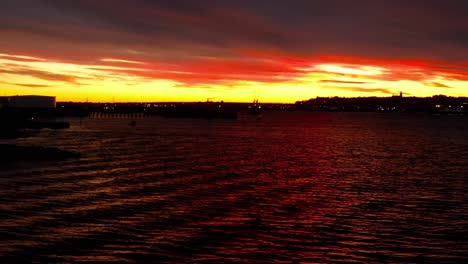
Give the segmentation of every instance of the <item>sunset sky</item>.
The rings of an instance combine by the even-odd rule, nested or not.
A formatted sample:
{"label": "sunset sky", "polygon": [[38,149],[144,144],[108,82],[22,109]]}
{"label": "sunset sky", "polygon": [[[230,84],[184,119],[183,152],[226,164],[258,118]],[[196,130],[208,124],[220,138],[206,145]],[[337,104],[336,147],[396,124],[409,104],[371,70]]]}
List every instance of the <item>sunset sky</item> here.
{"label": "sunset sky", "polygon": [[468,96],[468,0],[238,0],[232,1],[210,0],[152,0],[1,0],[0,5],[0,95],[35,94],[57,96],[58,101],[204,101],[208,98],[227,101],[250,102],[256,94],[262,102],[291,102],[322,96],[391,96],[402,91],[409,96],[429,96],[440,94],[455,96]]}

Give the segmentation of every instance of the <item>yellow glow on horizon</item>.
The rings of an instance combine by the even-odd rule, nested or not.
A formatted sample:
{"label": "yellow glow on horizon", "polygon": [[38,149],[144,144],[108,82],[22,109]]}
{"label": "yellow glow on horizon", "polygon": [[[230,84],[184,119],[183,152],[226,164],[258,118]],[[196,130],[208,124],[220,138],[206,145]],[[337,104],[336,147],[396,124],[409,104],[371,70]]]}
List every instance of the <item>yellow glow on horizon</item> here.
{"label": "yellow glow on horizon", "polygon": [[[216,80],[211,83],[198,83],[188,84],[175,79],[150,77],[155,73],[162,73],[180,78],[189,78],[196,77],[196,73],[182,67],[173,69],[152,69],[137,61],[114,58],[97,59],[97,64],[80,64],[51,61],[31,56],[0,54],[0,95],[21,95],[32,94],[56,96],[58,101],[127,102],[174,102],[205,101],[208,97],[218,101],[233,102],[251,102],[256,93],[262,102],[288,103],[323,96],[353,97],[358,96],[388,96],[399,91],[416,96],[429,96],[440,94],[455,96],[468,96],[468,81],[445,77],[444,73],[428,75],[432,77],[420,81],[391,79],[392,68],[366,65],[330,63],[317,63],[310,69],[301,69],[298,74],[292,76],[274,75],[271,82],[252,81],[248,79],[254,75],[233,72],[225,76],[226,80]],[[236,80],[228,80],[229,76]]]}

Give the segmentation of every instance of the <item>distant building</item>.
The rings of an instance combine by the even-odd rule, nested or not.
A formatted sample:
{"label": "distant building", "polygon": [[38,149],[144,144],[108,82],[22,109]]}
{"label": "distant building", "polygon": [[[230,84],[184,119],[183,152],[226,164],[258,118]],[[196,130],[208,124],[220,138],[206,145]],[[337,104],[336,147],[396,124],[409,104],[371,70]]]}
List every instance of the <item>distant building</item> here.
{"label": "distant building", "polygon": [[392,98],[403,98],[403,92],[399,92],[399,94],[396,94],[392,95]]}
{"label": "distant building", "polygon": [[56,97],[48,96],[27,95],[23,96],[18,96],[0,97],[0,108],[4,108],[9,107],[7,108],[24,109],[54,109],[56,106]]}

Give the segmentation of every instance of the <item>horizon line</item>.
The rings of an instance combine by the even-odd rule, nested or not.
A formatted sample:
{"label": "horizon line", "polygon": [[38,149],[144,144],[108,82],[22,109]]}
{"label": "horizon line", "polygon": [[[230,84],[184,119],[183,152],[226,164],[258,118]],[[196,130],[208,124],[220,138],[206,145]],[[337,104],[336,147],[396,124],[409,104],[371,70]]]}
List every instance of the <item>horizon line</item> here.
{"label": "horizon line", "polygon": [[[213,103],[217,103],[242,104],[248,104],[253,102],[251,101],[226,101],[222,100],[218,101],[116,101],[112,102],[108,101],[76,101],[72,100],[70,101],[66,101],[60,100],[55,103],[97,103],[110,104],[133,103],[139,103],[146,104],[144,103],[159,104],[169,104],[200,103],[204,103],[208,102]],[[308,101],[309,100],[321,98],[336,98],[347,99],[370,98],[386,98],[401,97],[397,95],[392,95],[390,96],[357,96],[353,97],[341,96],[319,96],[307,99],[299,100],[292,102],[259,102],[261,104],[294,104],[298,102]],[[422,99],[427,98],[432,98],[438,96],[442,96],[450,98],[454,98],[463,99],[463,98],[468,99],[468,95],[464,96],[452,96],[440,94],[429,96],[403,96],[400,98],[418,98]]]}

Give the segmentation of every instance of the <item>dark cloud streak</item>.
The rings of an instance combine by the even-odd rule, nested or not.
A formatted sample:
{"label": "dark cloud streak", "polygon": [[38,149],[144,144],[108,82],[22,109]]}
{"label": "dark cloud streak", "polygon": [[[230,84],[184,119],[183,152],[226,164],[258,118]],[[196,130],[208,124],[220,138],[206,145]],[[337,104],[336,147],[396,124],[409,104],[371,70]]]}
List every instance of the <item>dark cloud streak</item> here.
{"label": "dark cloud streak", "polygon": [[31,84],[25,83],[4,83],[7,84],[18,86],[30,88],[43,88],[50,87],[50,85]]}
{"label": "dark cloud streak", "polygon": [[59,81],[68,83],[77,84],[80,78],[72,75],[59,74],[50,72],[32,69],[24,68],[16,68],[12,70],[2,69],[0,69],[0,74],[8,74],[23,75],[32,77],[48,81]]}
{"label": "dark cloud streak", "polygon": [[[298,56],[308,56],[324,53],[393,58],[430,58],[448,60],[468,60],[468,17],[464,11],[468,10],[468,1],[456,0],[409,0],[372,0],[348,1],[344,0],[288,1],[271,0],[267,1],[220,1],[204,0],[192,1],[102,0],[98,1],[84,0],[69,1],[49,0],[11,0],[0,3],[0,32],[11,31],[61,42],[59,48],[75,47],[77,43],[99,48],[133,48],[141,50],[154,50],[175,55],[179,49],[184,53],[223,56],[234,56],[232,49],[277,50]],[[8,40],[27,49],[28,45],[23,38]],[[10,47],[2,40],[0,47]]]}

